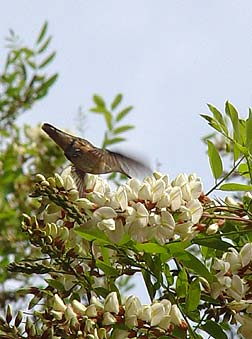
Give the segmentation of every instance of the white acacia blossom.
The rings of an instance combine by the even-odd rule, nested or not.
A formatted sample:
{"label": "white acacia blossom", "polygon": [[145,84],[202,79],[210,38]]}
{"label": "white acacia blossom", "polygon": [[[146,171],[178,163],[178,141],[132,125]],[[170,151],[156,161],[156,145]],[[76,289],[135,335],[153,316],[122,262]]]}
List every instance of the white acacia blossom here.
{"label": "white acacia blossom", "polygon": [[252,293],[251,278],[252,256],[252,243],[246,243],[239,252],[234,248],[230,248],[229,251],[223,254],[222,259],[215,259],[212,267],[215,272],[216,281],[213,282],[211,288],[211,293],[214,298],[216,298],[221,295],[227,299],[227,305],[232,311],[236,312],[235,318],[241,325],[239,332],[246,338],[252,338],[252,299],[251,297]]}
{"label": "white acacia blossom", "polygon": [[[121,326],[124,322],[128,329],[125,328],[123,338],[128,338],[128,330],[135,328],[137,330],[140,320],[147,330],[155,327],[156,328],[163,333],[172,333],[174,326],[175,325],[186,331],[187,326],[181,315],[177,305],[173,304],[167,299],[163,299],[160,301],[155,301],[151,304],[147,305],[142,305],[140,301],[136,296],[132,295],[126,298],[125,302],[120,305],[118,299],[116,292],[112,292],[107,295],[103,302],[99,301],[95,296],[91,297],[90,304],[85,305],[75,299],[71,303],[65,304],[64,302],[57,294],[53,296],[51,314],[55,320],[66,319],[64,326],[71,325],[73,322],[81,324],[84,331],[82,335],[94,334],[97,330],[100,333],[107,326],[119,323]],[[98,328],[94,318],[99,317],[102,327]],[[115,328],[113,335],[115,335],[121,331]],[[106,334],[106,330],[104,330],[104,334]]]}
{"label": "white acacia blossom", "polygon": [[[200,195],[203,189],[200,178],[194,175],[179,174],[171,183],[167,175],[163,175],[159,173],[155,173],[150,177],[146,177],[142,183],[134,178],[130,179],[124,184],[114,191],[109,187],[107,181],[96,175],[87,174],[85,178],[86,192],[85,197],[76,200],[75,202],[79,208],[85,211],[91,211],[89,220],[81,227],[97,228],[103,231],[114,241],[120,241],[125,233],[129,234],[133,239],[139,242],[143,242],[154,240],[162,244],[167,242],[172,239],[190,240],[198,234],[197,225],[203,213],[203,207],[199,200]],[[69,190],[69,181],[66,176],[62,181],[62,186],[66,186],[67,182]],[[52,223],[57,216],[57,210],[50,220]]]}

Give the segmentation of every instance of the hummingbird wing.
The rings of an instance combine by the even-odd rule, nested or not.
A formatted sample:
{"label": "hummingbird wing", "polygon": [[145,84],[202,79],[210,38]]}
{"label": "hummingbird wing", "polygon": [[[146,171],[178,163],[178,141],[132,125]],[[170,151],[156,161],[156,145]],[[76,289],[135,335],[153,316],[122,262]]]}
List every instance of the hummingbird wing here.
{"label": "hummingbird wing", "polygon": [[140,160],[136,160],[134,157],[130,156],[120,153],[114,152],[107,150],[109,159],[109,162],[111,166],[111,170],[112,172],[116,170],[124,174],[129,178],[136,177],[140,179],[144,178],[146,176],[151,174],[152,173],[151,169]]}
{"label": "hummingbird wing", "polygon": [[71,166],[67,166],[62,172],[61,175],[63,178],[69,175],[71,176],[73,180],[77,190],[79,191],[79,196],[82,197],[85,195],[85,183],[84,181],[86,173],[72,165],[69,165]]}

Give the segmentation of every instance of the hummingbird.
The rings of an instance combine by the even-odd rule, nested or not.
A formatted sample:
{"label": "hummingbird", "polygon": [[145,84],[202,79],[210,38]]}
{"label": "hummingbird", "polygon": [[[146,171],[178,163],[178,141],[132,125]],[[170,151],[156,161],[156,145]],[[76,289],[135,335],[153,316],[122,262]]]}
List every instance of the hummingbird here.
{"label": "hummingbird", "polygon": [[117,152],[113,152],[107,149],[103,149],[96,147],[87,140],[79,137],[74,136],[59,129],[45,122],[42,126],[42,130],[46,132],[51,139],[63,150],[66,157],[72,163],[71,170],[71,174],[81,195],[84,188],[83,184],[85,175],[86,173],[97,174],[102,174],[114,172],[118,172],[124,174],[129,178],[139,174],[146,175],[151,173],[150,168],[140,161]]}

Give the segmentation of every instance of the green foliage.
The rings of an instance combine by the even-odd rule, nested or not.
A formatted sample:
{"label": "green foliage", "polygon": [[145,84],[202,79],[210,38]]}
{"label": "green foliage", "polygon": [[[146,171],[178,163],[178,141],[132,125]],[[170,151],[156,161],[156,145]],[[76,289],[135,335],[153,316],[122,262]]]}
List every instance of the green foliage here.
{"label": "green foliage", "polygon": [[[0,185],[1,189],[0,196],[0,227],[1,231],[0,242],[0,273],[2,286],[6,285],[5,290],[1,289],[0,294],[0,305],[4,306],[8,299],[16,300],[17,296],[14,291],[10,293],[8,281],[16,278],[16,274],[12,274],[5,269],[11,258],[19,261],[30,255],[34,250],[27,241],[25,234],[20,231],[20,225],[22,218],[22,213],[35,213],[39,205],[29,197],[34,180],[33,175],[41,171],[48,175],[61,167],[65,161],[61,153],[48,139],[39,127],[24,126],[22,129],[15,125],[15,121],[20,114],[33,107],[35,103],[46,95],[57,78],[57,74],[50,75],[45,73],[47,67],[51,62],[53,58],[48,52],[51,36],[47,37],[47,23],[45,23],[37,40],[34,47],[28,47],[20,42],[19,38],[11,31],[7,39],[9,51],[5,65],[0,77]],[[27,284],[27,277],[23,277],[21,284]],[[39,71],[43,65],[43,70]]]}
{"label": "green foliage", "polygon": [[[208,193],[219,187],[222,191],[251,191],[252,175],[252,137],[252,113],[250,108],[249,111],[248,119],[242,119],[239,115],[235,107],[230,103],[226,101],[225,108],[225,113],[221,113],[217,108],[212,105],[208,105],[208,106],[213,116],[203,115],[202,116],[216,132],[206,139],[208,146],[208,156],[212,172],[215,179],[220,179],[212,189]],[[239,175],[243,177],[243,180],[248,181],[248,185],[242,185],[237,183],[222,184],[224,182],[238,175],[237,168],[239,172]],[[227,154],[231,155],[233,159],[233,167],[227,171],[223,171],[223,163],[224,158]]]}
{"label": "green foliage", "polygon": [[[93,96],[93,102],[96,105],[89,110],[94,113],[99,114],[105,119],[106,127],[102,144],[102,148],[107,148],[113,145],[120,143],[126,140],[124,136],[120,136],[129,130],[134,129],[133,125],[126,124],[122,124],[122,120],[128,115],[133,108],[133,106],[127,106],[126,108],[118,110],[118,107],[121,103],[123,99],[123,94],[117,94],[111,104],[107,105],[102,97],[97,94]],[[117,173],[113,173],[108,176],[108,179],[113,181],[115,184],[119,185],[122,181],[126,179],[125,175]]]}
{"label": "green foliage", "polygon": [[47,52],[51,41],[51,36],[47,37],[47,23],[45,23],[42,28],[40,33],[35,43],[34,47],[28,47],[22,43],[11,29],[8,39],[7,37],[9,52],[0,79],[0,130],[4,130],[8,129],[18,116],[22,113],[31,108],[34,103],[46,96],[51,87],[57,79],[58,75],[56,74],[48,75],[45,73],[45,69],[53,60],[56,54],[55,52]]}
{"label": "green foliage", "polygon": [[111,145],[121,142],[125,140],[125,138],[120,136],[119,135],[134,128],[134,125],[118,125],[125,117],[133,108],[132,106],[129,106],[120,111],[116,113],[115,111],[120,104],[123,98],[122,94],[118,94],[114,99],[110,105],[110,110],[107,106],[103,98],[97,95],[93,95],[93,99],[95,106],[90,109],[90,111],[95,113],[100,114],[104,117],[106,124],[107,128],[105,132],[103,141],[102,148],[106,148]]}

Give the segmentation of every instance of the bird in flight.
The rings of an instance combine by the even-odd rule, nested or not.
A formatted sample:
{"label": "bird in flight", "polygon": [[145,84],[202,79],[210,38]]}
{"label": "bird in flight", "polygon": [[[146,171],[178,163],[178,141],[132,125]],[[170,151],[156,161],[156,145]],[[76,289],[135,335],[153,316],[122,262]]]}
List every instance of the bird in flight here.
{"label": "bird in flight", "polygon": [[150,168],[142,163],[142,162],[135,159],[119,153],[110,151],[107,149],[102,149],[95,146],[85,139],[71,135],[47,123],[43,123],[42,128],[55,143],[63,150],[66,157],[73,164],[71,168],[71,174],[76,183],[78,189],[81,193],[84,189],[83,185],[84,179],[86,173],[97,174],[101,174],[114,172],[118,172],[123,174],[130,178],[134,176],[145,175],[150,174],[151,172]]}

